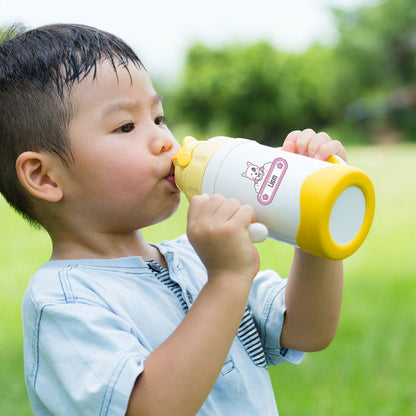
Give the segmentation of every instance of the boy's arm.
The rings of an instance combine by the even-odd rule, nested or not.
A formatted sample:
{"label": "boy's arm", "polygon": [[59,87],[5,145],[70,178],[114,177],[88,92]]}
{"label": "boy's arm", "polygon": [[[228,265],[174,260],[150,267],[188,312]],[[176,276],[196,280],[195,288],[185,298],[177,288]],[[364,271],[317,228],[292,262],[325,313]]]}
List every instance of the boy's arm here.
{"label": "boy's arm", "polygon": [[[300,249],[295,249],[295,255],[289,275],[285,294],[286,312],[280,342],[283,347],[303,351],[314,351],[322,349],[329,345],[335,334],[337,327],[340,313],[343,285],[343,266],[341,261],[333,261],[317,257],[309,254]],[[340,142],[331,140],[327,134],[323,133],[316,134],[313,130],[295,131],[289,134],[282,149],[326,161],[330,155],[338,155],[346,161],[346,151]]]}
{"label": "boy's arm", "polygon": [[343,284],[343,269],[342,262],[329,260],[314,256],[299,249],[295,249],[295,255],[289,275],[285,294],[286,312],[280,342],[283,347],[305,352],[321,350],[329,345],[335,335],[339,318],[341,304]]}
{"label": "boy's arm", "polygon": [[195,415],[208,396],[219,375],[239,326],[245,309],[252,281],[259,268],[258,254],[251,242],[247,229],[254,215],[251,207],[240,205],[237,201],[229,200],[215,195],[211,197],[203,196],[192,198],[188,214],[188,237],[206,267],[208,274],[208,281],[202,290],[182,322],[167,340],[149,355],[145,361],[143,373],[138,377],[130,398],[127,415]]}

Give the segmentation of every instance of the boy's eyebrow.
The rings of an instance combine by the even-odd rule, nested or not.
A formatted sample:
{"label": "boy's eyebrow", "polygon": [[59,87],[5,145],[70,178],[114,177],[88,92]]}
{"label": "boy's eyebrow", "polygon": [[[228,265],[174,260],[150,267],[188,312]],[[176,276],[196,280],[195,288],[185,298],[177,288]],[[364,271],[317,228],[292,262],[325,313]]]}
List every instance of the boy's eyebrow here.
{"label": "boy's eyebrow", "polygon": [[[104,119],[110,117],[112,114],[122,110],[126,110],[128,111],[140,107],[140,101],[123,100],[125,101],[120,101],[112,103],[103,110],[102,117]],[[151,106],[153,107],[157,105],[162,102],[162,97],[157,93],[151,97]]]}

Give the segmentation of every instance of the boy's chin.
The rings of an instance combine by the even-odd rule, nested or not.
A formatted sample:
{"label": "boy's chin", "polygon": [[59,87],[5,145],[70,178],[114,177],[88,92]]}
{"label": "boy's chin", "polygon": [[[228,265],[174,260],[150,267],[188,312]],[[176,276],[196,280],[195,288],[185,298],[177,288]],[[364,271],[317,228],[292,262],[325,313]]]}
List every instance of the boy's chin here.
{"label": "boy's chin", "polygon": [[159,220],[155,221],[155,223],[159,223],[168,219],[176,212],[179,206],[181,199],[181,193],[179,192],[173,192],[171,196],[172,200],[172,204],[167,208],[164,214]]}
{"label": "boy's chin", "polygon": [[168,218],[172,216],[177,210],[179,206],[181,199],[181,194],[182,193],[178,192],[174,194],[174,196],[176,200],[172,209],[169,213],[167,217]]}

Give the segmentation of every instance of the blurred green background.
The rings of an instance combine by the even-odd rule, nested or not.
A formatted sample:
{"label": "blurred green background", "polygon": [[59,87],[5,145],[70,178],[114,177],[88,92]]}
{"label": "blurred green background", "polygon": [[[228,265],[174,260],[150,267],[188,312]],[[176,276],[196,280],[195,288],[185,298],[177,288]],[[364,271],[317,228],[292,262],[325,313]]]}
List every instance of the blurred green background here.
{"label": "blurred green background", "polygon": [[[188,133],[203,139],[218,134],[252,138],[277,147],[290,130],[309,127],[330,132],[333,138],[340,139],[346,146],[350,164],[366,171],[374,182],[376,193],[376,215],[369,236],[359,251],[345,261],[345,292],[339,330],[332,345],[323,352],[308,354],[300,366],[284,365],[270,369],[281,416],[297,415],[319,416],[334,415],[416,415],[416,409],[416,305],[415,211],[416,202],[416,9],[412,0],[384,0],[348,11],[333,10],[337,20],[338,40],[333,46],[314,45],[300,54],[277,50],[266,41],[253,44],[232,44],[215,48],[202,44],[191,45],[185,67],[176,81],[168,84],[164,79],[153,80],[164,97],[164,105],[174,133],[179,140]],[[32,229],[0,199],[0,360],[0,415],[31,415],[24,384],[22,356],[21,298],[30,277],[39,265],[48,260],[51,245],[45,232]],[[294,248],[269,240],[258,245],[263,268],[274,268],[286,277]],[[153,242],[175,237],[184,232],[187,204],[185,199],[176,214],[167,221],[144,230],[146,237]]]}
{"label": "blurred green background", "polygon": [[[284,364],[270,370],[281,415],[306,415],[315,416],[328,415],[410,416],[416,414],[415,378],[416,370],[416,312],[416,265],[414,237],[416,233],[415,209],[416,205],[416,145],[410,144],[368,146],[348,148],[350,163],[365,170],[374,182],[377,198],[376,216],[368,238],[357,252],[345,261],[345,291],[339,330],[333,343],[324,351],[307,355],[303,363],[298,366]],[[0,415],[29,415],[30,411],[24,384],[22,362],[22,334],[20,312],[20,301],[26,285],[33,272],[50,255],[50,244],[46,233],[31,229],[0,199],[0,212],[2,235],[0,245],[0,308],[0,354],[1,358],[0,389]],[[287,277],[293,249],[287,245],[269,240],[258,245],[262,268],[273,268]],[[153,241],[174,237],[184,232],[187,204],[184,199],[177,213],[167,221],[144,230],[146,238]]]}
{"label": "blurred green background", "polygon": [[192,127],[203,137],[219,134],[228,134],[235,137],[247,137],[272,145],[280,144],[289,130],[307,127],[328,131],[345,142],[367,144],[416,140],[416,8],[413,0],[385,0],[346,10],[333,10],[337,31],[337,41],[330,45],[314,44],[306,50],[300,53],[277,50],[267,40],[251,44],[228,44],[218,47],[196,44],[189,48],[183,72],[174,83],[159,82],[158,87],[164,97],[168,116],[174,128],[183,123]]}

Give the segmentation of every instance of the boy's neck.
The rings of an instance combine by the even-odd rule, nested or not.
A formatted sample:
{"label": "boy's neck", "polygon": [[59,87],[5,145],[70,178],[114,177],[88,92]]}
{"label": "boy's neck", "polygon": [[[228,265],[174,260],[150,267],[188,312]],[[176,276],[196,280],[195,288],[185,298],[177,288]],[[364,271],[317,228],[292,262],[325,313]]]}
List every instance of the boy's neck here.
{"label": "boy's neck", "polygon": [[139,256],[146,260],[154,260],[166,268],[166,263],[163,256],[156,247],[146,242],[142,234],[141,229],[131,233],[122,234],[84,233],[82,239],[78,238],[70,238],[67,234],[64,238],[52,237],[53,249],[50,260],[84,259],[91,258],[115,258],[135,256]]}

